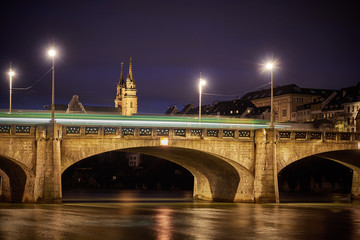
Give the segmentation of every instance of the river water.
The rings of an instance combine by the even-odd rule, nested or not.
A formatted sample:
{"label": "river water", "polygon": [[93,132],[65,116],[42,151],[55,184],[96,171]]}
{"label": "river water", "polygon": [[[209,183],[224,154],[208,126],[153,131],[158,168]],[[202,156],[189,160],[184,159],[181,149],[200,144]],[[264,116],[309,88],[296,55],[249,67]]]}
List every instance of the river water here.
{"label": "river water", "polygon": [[191,192],[154,192],[122,191],[117,193],[70,193],[64,196],[64,204],[30,204],[0,203],[0,239],[58,239],[104,239],[108,240],[119,239],[139,239],[143,240],[154,239],[161,240],[182,239],[213,240],[242,239],[360,239],[360,203],[292,203],[270,204],[218,203],[213,203],[201,201],[192,201]]}

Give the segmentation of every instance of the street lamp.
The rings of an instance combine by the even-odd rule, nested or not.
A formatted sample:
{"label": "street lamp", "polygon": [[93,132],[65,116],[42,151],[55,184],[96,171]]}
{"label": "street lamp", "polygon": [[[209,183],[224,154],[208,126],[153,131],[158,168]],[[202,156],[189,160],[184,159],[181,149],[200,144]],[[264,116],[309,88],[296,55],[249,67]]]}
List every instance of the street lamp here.
{"label": "street lamp", "polygon": [[54,87],[55,89],[54,82],[54,77],[55,71],[54,67],[55,61],[54,61],[56,54],[56,52],[53,44],[53,47],[48,51],[48,55],[52,58],[52,95],[51,112],[51,122],[54,123],[55,123],[54,113],[55,111],[54,94]]}
{"label": "street lamp", "polygon": [[270,70],[271,82],[271,102],[270,106],[271,108],[270,123],[269,127],[272,128],[274,128],[274,122],[273,105],[273,70],[274,66],[273,62],[268,62],[270,63],[267,63],[265,67],[266,67],[266,69]]}
{"label": "street lamp", "polygon": [[9,77],[9,111],[11,114],[12,108],[12,78],[15,74],[12,70],[12,65],[10,61]]}
{"label": "street lamp", "polygon": [[201,78],[201,73],[200,71],[199,86],[199,122],[201,122],[201,102],[202,90],[202,86],[206,84],[205,80]]}
{"label": "street lamp", "polygon": [[277,173],[277,169],[276,150],[276,134],[274,128],[274,120],[273,101],[273,75],[274,61],[272,58],[272,61],[267,63],[266,66],[265,64],[266,69],[270,70],[271,82],[271,108],[270,123],[269,128],[274,130],[273,132],[272,130],[273,137],[272,141],[271,139],[273,149],[272,153],[273,165],[273,170],[274,188],[275,202],[278,203],[279,203],[279,193]]}

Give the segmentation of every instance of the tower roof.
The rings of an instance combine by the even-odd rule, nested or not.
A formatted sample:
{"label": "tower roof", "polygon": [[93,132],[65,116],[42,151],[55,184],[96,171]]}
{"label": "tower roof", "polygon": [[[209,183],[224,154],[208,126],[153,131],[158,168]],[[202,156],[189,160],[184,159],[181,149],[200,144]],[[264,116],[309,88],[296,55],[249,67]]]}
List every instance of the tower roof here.
{"label": "tower roof", "polygon": [[130,56],[129,70],[129,74],[128,75],[131,81],[133,81],[133,77],[132,66],[132,57]]}
{"label": "tower roof", "polygon": [[121,72],[119,81],[119,85],[123,85],[124,83],[123,68],[123,62],[121,62]]}

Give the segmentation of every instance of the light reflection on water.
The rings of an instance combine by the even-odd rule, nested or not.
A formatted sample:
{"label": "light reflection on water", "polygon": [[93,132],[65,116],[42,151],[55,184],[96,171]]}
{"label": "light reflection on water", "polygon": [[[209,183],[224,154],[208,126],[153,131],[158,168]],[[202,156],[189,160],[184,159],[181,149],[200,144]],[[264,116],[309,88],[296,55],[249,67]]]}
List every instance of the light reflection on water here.
{"label": "light reflection on water", "polygon": [[[81,196],[75,193],[69,194],[66,204],[16,204],[0,203],[0,239],[108,239],[155,239],[160,240],[183,239],[209,240],[222,239],[342,239],[360,239],[360,203],[337,203],[269,204],[214,203],[188,200],[192,192],[176,192],[166,193],[126,191],[122,193],[92,194],[81,194],[83,202],[75,201],[75,197]],[[181,202],[182,197],[185,201]]]}

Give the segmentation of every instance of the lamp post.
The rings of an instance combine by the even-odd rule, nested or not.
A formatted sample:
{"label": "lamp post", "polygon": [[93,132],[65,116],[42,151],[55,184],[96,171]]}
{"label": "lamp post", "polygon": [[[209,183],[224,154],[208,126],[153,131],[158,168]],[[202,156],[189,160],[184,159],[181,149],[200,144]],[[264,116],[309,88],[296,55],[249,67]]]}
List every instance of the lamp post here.
{"label": "lamp post", "polygon": [[199,122],[201,122],[201,102],[202,90],[202,86],[206,84],[205,80],[201,78],[201,73],[200,71],[199,86]]}
{"label": "lamp post", "polygon": [[54,123],[55,123],[54,113],[55,111],[54,94],[55,94],[54,91],[55,86],[54,85],[54,77],[55,71],[54,67],[55,61],[54,61],[56,54],[56,52],[53,44],[53,46],[48,52],[49,55],[52,59],[52,95],[51,112],[51,122]]}
{"label": "lamp post", "polygon": [[274,64],[271,62],[270,62],[266,64],[266,69],[270,70],[271,84],[271,101],[270,105],[271,111],[270,119],[270,123],[269,127],[272,128],[274,128],[274,122],[273,105],[273,70]]}
{"label": "lamp post", "polygon": [[274,106],[273,99],[273,74],[274,62],[272,59],[272,61],[266,64],[266,69],[270,70],[271,84],[271,108],[270,123],[269,128],[274,131],[272,131],[272,138],[271,142],[273,146],[272,154],[273,166],[274,189],[275,201],[277,203],[279,203],[279,192],[278,185],[277,166],[276,153],[277,149],[276,142],[276,132],[274,128],[274,117],[273,104]]}
{"label": "lamp post", "polygon": [[12,65],[10,61],[9,77],[9,111],[11,114],[12,110],[12,77],[13,77],[15,73],[12,70]]}

